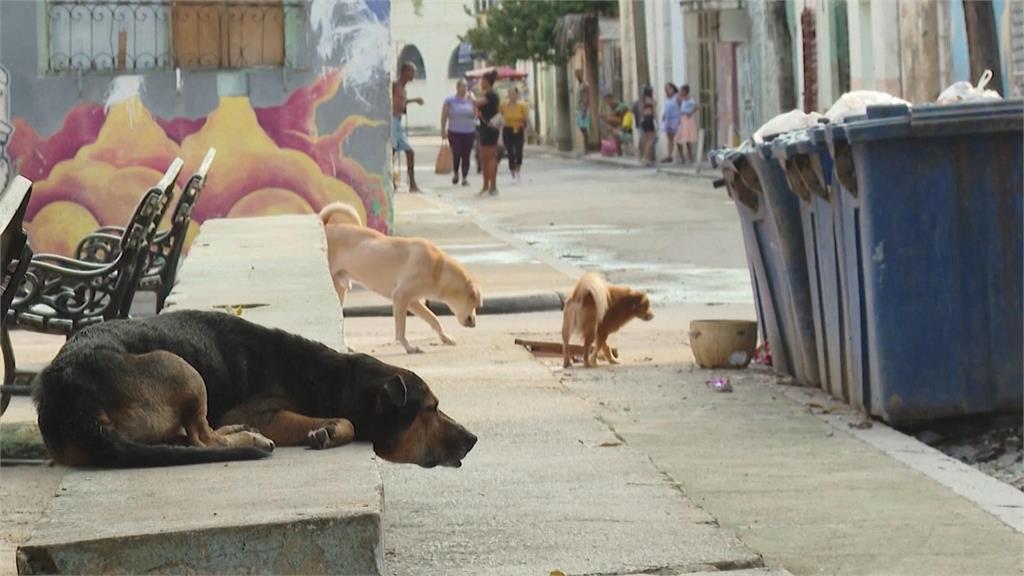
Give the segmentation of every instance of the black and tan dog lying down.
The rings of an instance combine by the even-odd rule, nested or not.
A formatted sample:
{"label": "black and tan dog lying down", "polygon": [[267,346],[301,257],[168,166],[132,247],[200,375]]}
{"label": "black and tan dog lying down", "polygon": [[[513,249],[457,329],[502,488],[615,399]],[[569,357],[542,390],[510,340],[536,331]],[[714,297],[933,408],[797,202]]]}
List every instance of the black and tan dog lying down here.
{"label": "black and tan dog lying down", "polygon": [[34,391],[40,429],[49,452],[56,462],[72,466],[141,467],[256,459],[268,456],[275,445],[326,448],[342,445],[354,440],[371,442],[376,453],[388,461],[425,466],[459,466],[478,438],[438,409],[438,401],[424,381],[414,373],[361,354],[341,354],[315,342],[279,330],[266,328],[229,314],[218,312],[180,311],[142,320],[115,320],[84,329],[71,338],[48,367],[39,374]]}

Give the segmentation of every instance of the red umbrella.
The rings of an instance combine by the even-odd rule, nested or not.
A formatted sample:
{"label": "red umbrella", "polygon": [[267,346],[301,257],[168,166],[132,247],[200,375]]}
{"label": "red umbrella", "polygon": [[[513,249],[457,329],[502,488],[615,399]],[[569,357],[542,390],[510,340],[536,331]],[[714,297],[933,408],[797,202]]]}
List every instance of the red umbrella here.
{"label": "red umbrella", "polygon": [[465,74],[466,78],[475,79],[480,78],[485,74],[492,71],[497,71],[497,79],[512,79],[517,80],[525,78],[528,74],[507,66],[501,66],[497,68],[493,67],[471,70]]}

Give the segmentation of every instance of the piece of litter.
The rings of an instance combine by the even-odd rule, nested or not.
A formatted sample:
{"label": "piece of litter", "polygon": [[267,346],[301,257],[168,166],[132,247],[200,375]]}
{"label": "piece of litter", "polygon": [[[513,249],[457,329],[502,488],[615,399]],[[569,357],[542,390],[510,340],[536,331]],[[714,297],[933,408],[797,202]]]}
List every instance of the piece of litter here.
{"label": "piece of litter", "polygon": [[847,423],[850,428],[863,430],[872,428],[873,425],[871,421],[867,419],[856,422]]}
{"label": "piece of litter", "polygon": [[826,437],[832,437],[834,434],[834,430],[832,429],[830,429],[826,431]]}
{"label": "piece of litter", "polygon": [[713,378],[707,381],[706,380],[706,385],[713,390],[717,392],[732,393],[733,389],[728,379],[726,378]]}
{"label": "piece of litter", "polygon": [[615,441],[606,441],[598,445],[598,447],[612,447],[621,446],[623,442]]}
{"label": "piece of litter", "polygon": [[809,412],[814,413],[816,409],[820,414],[830,414],[831,410],[817,403],[811,402],[806,405]]}

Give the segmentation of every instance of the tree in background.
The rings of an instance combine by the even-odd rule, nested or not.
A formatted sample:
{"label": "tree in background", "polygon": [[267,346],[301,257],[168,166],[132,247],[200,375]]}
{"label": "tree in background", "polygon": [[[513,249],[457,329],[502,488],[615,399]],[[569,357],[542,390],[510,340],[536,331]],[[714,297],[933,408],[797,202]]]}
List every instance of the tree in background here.
{"label": "tree in background", "polygon": [[513,65],[520,60],[557,64],[565,63],[570,54],[570,49],[553,41],[558,23],[563,16],[570,14],[588,14],[617,16],[618,0],[506,0],[483,14],[470,14],[476,17],[476,27],[468,31],[465,38],[476,52],[486,53],[488,60],[495,64]]}

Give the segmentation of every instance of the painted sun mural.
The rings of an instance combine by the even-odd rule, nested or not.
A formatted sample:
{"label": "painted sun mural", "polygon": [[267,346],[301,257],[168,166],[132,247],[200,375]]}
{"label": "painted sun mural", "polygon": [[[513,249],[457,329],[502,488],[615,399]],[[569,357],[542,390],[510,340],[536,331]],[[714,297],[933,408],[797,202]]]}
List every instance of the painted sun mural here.
{"label": "painted sun mural", "polygon": [[360,129],[381,126],[383,122],[359,115],[349,115],[329,134],[319,134],[315,124],[317,107],[337,95],[342,79],[341,71],[331,71],[293,92],[282,105],[255,108],[246,96],[221,97],[216,108],[201,119],[155,117],[136,94],[109,106],[82,102],[68,111],[59,130],[43,139],[25,119],[13,118],[14,134],[6,151],[14,171],[36,182],[25,221],[35,251],[70,255],[81,238],[102,225],[124,225],[142,193],[155,183],[175,156],[186,161],[178,183],[182,186],[198,167],[208,148],[216,148],[217,156],[194,212],[189,242],[205,219],[314,212],[330,202],[343,201],[356,207],[369,227],[389,232],[390,198],[380,174],[372,174],[344,153],[345,141]]}

